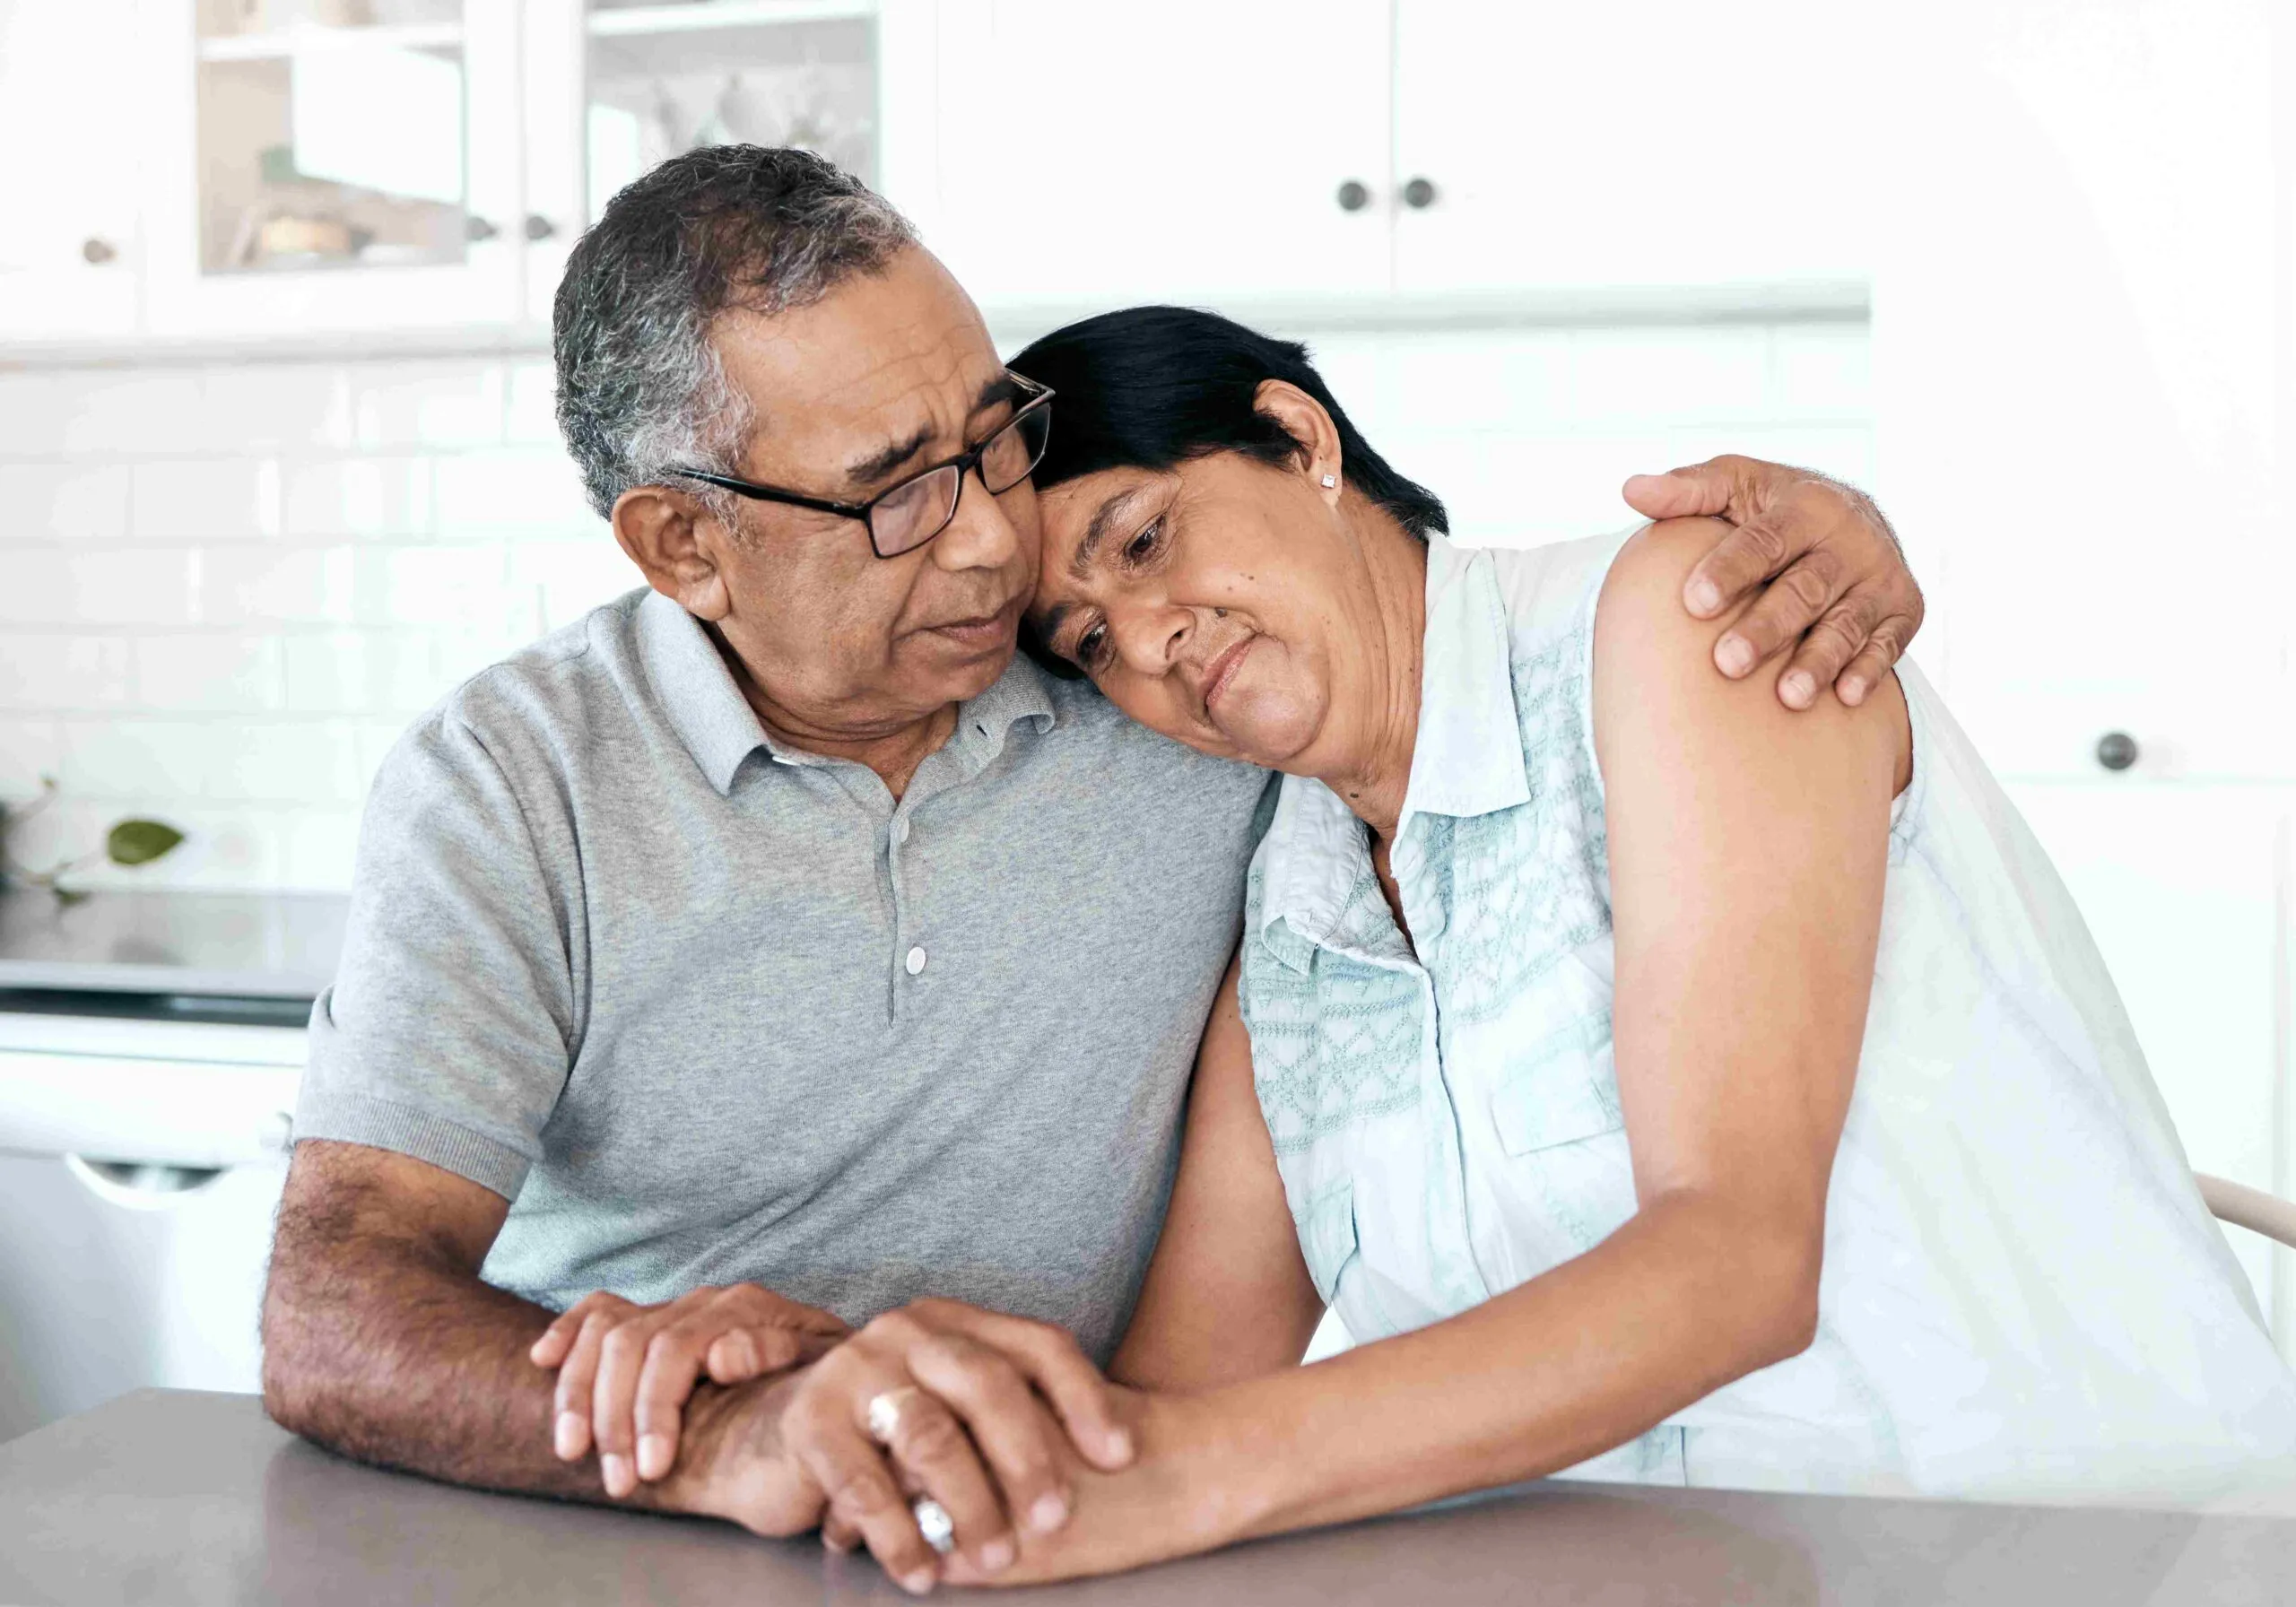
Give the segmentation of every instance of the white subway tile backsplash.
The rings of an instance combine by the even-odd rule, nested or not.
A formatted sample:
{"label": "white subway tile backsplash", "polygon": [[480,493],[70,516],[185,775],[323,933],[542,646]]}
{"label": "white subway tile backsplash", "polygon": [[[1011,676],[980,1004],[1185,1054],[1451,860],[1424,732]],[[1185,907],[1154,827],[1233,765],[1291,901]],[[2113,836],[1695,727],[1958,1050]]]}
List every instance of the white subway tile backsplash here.
{"label": "white subway tile backsplash", "polygon": [[70,372],[60,377],[54,401],[58,410],[57,442],[65,452],[117,458],[134,456],[197,451],[212,443],[196,375],[191,371],[161,370],[143,373],[100,369]]}
{"label": "white subway tile backsplash", "polygon": [[17,540],[117,541],[128,534],[130,471],[120,466],[52,464],[0,464],[0,542]]}
{"label": "white subway tile backsplash", "polygon": [[223,449],[250,452],[303,449],[344,450],[354,445],[350,380],[344,369],[330,364],[271,363],[209,369],[200,377],[201,391],[212,445]]}
{"label": "white subway tile backsplash", "polygon": [[[352,873],[360,802],[371,774],[409,721],[471,674],[643,581],[583,498],[555,429],[552,371],[542,359],[481,357],[346,363],[263,361],[208,368],[0,371],[0,797],[23,799],[56,773],[67,795],[30,835],[40,854],[86,851],[121,816],[150,813],[190,833],[183,849],[141,873],[95,867],[85,885],[344,888]],[[1520,544],[1617,528],[1633,518],[1617,494],[1623,477],[1735,449],[1866,481],[1872,462],[1866,331],[1857,326],[1734,325],[1706,327],[1321,333],[1309,341],[1326,381],[1374,446],[1448,501],[1463,540]]]}
{"label": "white subway tile backsplash", "polygon": [[199,614],[202,624],[229,626],[261,626],[280,623],[350,623],[353,613],[353,548],[341,547],[296,549],[268,545],[260,547],[221,547],[202,552]]}
{"label": "white subway tile backsplash", "polygon": [[269,712],[282,708],[284,699],[282,642],[275,637],[219,635],[145,637],[133,642],[136,703],[154,711]]}
{"label": "white subway tile backsplash", "polygon": [[515,362],[509,370],[505,440],[511,445],[548,446],[564,449],[555,414],[555,378],[553,366],[545,360]]}
{"label": "white subway tile backsplash", "polygon": [[198,458],[137,464],[132,472],[131,534],[141,541],[260,541],[274,538],[281,533],[281,475],[278,462],[269,459]]}
{"label": "white subway tile backsplash", "polygon": [[435,472],[437,529],[443,537],[464,539],[502,534],[570,535],[604,529],[583,498],[576,468],[565,450],[544,447],[470,453],[438,460]]}
{"label": "white subway tile backsplash", "polygon": [[432,462],[427,457],[347,458],[289,465],[284,473],[283,531],[293,537],[404,537],[427,535],[432,529]]}
{"label": "white subway tile backsplash", "polygon": [[281,639],[285,673],[285,708],[291,713],[361,713],[382,711],[412,715],[427,708],[451,688],[437,633],[396,630],[290,636]]}
{"label": "white subway tile backsplash", "polygon": [[132,696],[131,641],[121,638],[0,631],[0,707],[61,711],[107,708],[127,703]]}
{"label": "white subway tile backsplash", "polygon": [[349,376],[355,445],[369,451],[387,451],[410,447],[466,447],[495,445],[502,441],[506,422],[506,387],[503,365],[499,362],[366,363],[352,369]]}

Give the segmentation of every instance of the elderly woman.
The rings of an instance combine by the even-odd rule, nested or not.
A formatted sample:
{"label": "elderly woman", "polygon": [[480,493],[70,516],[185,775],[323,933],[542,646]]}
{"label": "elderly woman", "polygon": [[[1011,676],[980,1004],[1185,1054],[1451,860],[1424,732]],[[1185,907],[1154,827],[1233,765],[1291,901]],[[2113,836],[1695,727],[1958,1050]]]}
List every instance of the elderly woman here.
{"label": "elderly woman", "polygon": [[[1126,1383],[1140,1455],[1118,1473],[1078,1467],[1075,1516],[1057,1534],[1030,1536],[1004,1580],[1102,1570],[1546,1474],[1695,1485],[2046,1498],[2195,1498],[2296,1446],[2296,1386],[2201,1199],[2099,955],[2048,860],[1920,675],[1907,667],[1859,705],[1788,714],[1763,686],[1715,677],[1677,598],[1711,534],[1688,522],[1528,551],[1466,551],[1446,541],[1442,507],[1371,450],[1297,348],[1203,313],[1147,308],[1086,321],[1039,342],[1013,365],[1058,394],[1058,424],[1038,474],[1046,547],[1030,626],[1038,653],[1178,742],[1285,773],[1250,871],[1240,953],[1205,1038],[1168,1228],[1113,1376]],[[1358,1344],[1319,1366],[1294,1367],[1327,1307]]]}

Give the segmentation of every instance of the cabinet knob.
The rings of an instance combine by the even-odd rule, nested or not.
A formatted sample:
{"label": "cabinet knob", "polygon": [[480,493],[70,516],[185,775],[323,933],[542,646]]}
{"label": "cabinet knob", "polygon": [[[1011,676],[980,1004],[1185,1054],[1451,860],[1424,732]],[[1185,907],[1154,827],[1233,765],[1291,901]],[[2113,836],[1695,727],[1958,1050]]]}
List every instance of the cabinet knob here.
{"label": "cabinet knob", "polygon": [[530,213],[526,217],[523,226],[524,238],[530,242],[540,242],[552,238],[557,233],[557,227],[550,219],[538,213]]}
{"label": "cabinet knob", "polygon": [[2134,738],[2125,732],[2109,732],[2099,740],[2095,751],[2098,762],[2106,769],[2118,772],[2127,769],[2135,763],[2140,754],[2139,745]]}
{"label": "cabinet knob", "polygon": [[1353,179],[1344,181],[1338,187],[1335,197],[1340,209],[1351,213],[1361,211],[1370,201],[1370,191],[1362,182]]}
{"label": "cabinet knob", "polygon": [[481,242],[491,240],[499,237],[500,231],[498,226],[487,219],[475,215],[470,215],[465,218],[465,231],[466,239],[472,242]]}
{"label": "cabinet knob", "polygon": [[1402,196],[1406,205],[1414,210],[1423,210],[1432,205],[1438,197],[1439,191],[1433,182],[1422,176],[1409,180],[1403,187]]}
{"label": "cabinet knob", "polygon": [[109,264],[117,259],[118,255],[117,248],[105,239],[91,237],[83,242],[81,255],[86,263],[95,265]]}

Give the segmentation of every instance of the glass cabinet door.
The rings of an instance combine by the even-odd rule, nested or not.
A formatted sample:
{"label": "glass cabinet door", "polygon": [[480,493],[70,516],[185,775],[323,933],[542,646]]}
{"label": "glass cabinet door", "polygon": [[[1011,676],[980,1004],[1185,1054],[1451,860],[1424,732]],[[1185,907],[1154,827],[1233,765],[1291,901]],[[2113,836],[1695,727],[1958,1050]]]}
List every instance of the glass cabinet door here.
{"label": "glass cabinet door", "polygon": [[204,332],[213,327],[270,329],[504,319],[517,316],[518,0],[191,0],[189,27],[174,69],[187,160],[162,187],[154,230],[154,322]]}
{"label": "glass cabinet door", "polygon": [[529,261],[529,301],[536,317],[545,317],[570,239],[596,219],[615,192],[665,159],[699,146],[730,143],[804,146],[875,185],[880,170],[879,7],[870,0],[694,0],[657,4],[642,0],[533,0],[526,48],[531,84],[565,83],[573,94],[552,104],[537,96],[528,125],[529,174],[536,212],[528,227],[539,244]]}

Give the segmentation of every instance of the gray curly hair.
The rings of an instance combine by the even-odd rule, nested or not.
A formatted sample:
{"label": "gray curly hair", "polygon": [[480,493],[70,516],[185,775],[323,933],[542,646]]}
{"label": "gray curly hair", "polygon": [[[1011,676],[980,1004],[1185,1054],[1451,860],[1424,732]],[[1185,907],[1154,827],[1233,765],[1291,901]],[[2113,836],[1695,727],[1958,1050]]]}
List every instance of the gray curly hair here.
{"label": "gray curly hair", "polygon": [[[917,238],[905,218],[867,187],[816,155],[798,150],[726,145],[699,149],[665,161],[620,192],[574,248],[553,303],[557,417],[593,508],[604,517],[625,490],[664,481],[679,464],[732,473],[754,421],[745,396],[728,381],[710,336],[715,319],[733,308],[770,316],[812,303],[850,277],[876,272]],[[689,482],[689,488],[731,524],[731,494]]]}

